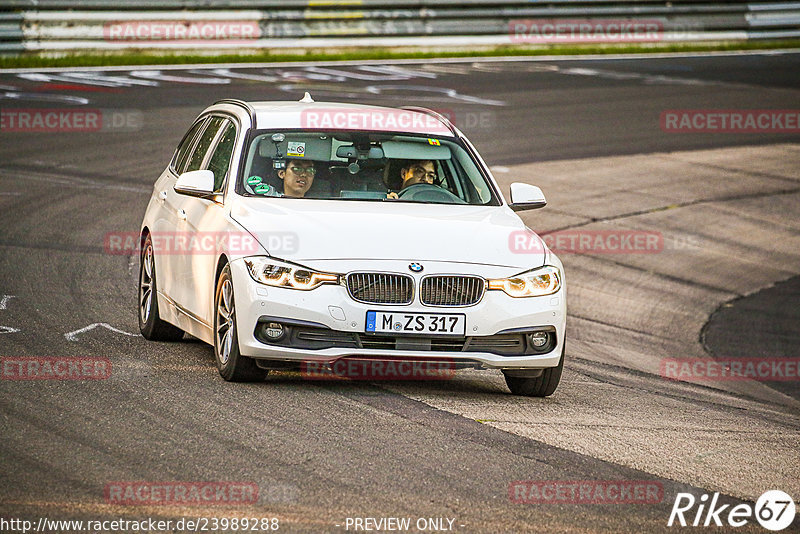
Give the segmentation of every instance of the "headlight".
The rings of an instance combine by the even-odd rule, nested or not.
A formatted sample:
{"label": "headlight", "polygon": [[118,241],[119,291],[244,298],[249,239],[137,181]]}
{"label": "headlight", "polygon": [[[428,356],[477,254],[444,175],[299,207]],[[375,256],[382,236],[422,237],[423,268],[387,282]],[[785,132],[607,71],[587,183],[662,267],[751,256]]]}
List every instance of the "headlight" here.
{"label": "headlight", "polygon": [[552,294],[558,291],[561,286],[561,274],[558,268],[553,266],[546,266],[508,278],[488,280],[488,290],[501,290],[513,297],[525,297],[544,296]]}
{"label": "headlight", "polygon": [[303,267],[291,264],[267,257],[247,257],[244,261],[250,275],[255,281],[267,285],[302,290],[311,290],[323,284],[335,284],[339,282],[339,274],[317,272]]}

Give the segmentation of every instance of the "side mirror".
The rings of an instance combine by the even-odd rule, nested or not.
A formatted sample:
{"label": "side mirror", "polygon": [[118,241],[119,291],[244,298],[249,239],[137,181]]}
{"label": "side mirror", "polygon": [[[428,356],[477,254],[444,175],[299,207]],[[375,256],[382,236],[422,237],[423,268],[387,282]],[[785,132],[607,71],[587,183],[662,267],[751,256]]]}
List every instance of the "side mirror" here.
{"label": "side mirror", "polygon": [[547,204],[545,197],[542,191],[539,187],[523,183],[512,183],[510,187],[510,195],[511,201],[510,206],[513,211],[518,211],[542,208]]}
{"label": "side mirror", "polygon": [[204,198],[209,197],[214,195],[214,175],[212,171],[208,170],[196,170],[183,173],[177,179],[174,189],[177,193],[192,196]]}

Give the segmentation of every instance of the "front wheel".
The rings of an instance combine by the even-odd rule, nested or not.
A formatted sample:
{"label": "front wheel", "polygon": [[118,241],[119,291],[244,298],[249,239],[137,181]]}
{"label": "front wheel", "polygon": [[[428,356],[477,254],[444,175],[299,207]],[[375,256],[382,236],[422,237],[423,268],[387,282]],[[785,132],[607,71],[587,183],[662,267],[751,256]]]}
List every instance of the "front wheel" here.
{"label": "front wheel", "polygon": [[242,356],[239,352],[233,283],[230,271],[230,266],[226,265],[223,269],[218,281],[215,296],[214,329],[214,350],[216,363],[219,373],[225,380],[237,382],[262,380],[265,376],[265,371],[259,368],[253,359]]}
{"label": "front wheel", "polygon": [[559,384],[562,372],[565,355],[565,347],[566,343],[563,343],[559,364],[555,367],[544,369],[541,375],[537,377],[527,377],[511,376],[504,371],[506,383],[512,394],[522,396],[541,397],[545,397],[553,394]]}

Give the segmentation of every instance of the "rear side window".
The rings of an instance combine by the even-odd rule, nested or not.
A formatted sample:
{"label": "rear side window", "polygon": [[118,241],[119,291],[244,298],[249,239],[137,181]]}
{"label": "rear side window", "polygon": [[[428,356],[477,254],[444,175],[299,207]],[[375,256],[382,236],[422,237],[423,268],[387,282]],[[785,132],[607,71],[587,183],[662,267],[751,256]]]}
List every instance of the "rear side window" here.
{"label": "rear side window", "polygon": [[196,136],[201,127],[205,124],[206,120],[202,120],[194,124],[184,137],[177,150],[175,158],[173,162],[173,168],[177,174],[181,174],[185,166]]}
{"label": "rear side window", "polygon": [[204,158],[215,137],[225,120],[220,117],[213,117],[208,121],[208,125],[201,135],[194,149],[190,158],[185,172],[187,172],[201,169]]}
{"label": "rear side window", "polygon": [[208,165],[208,169],[214,173],[214,191],[219,193],[222,189],[228,172],[236,138],[236,126],[230,121],[226,120],[222,130],[222,134],[210,158]]}

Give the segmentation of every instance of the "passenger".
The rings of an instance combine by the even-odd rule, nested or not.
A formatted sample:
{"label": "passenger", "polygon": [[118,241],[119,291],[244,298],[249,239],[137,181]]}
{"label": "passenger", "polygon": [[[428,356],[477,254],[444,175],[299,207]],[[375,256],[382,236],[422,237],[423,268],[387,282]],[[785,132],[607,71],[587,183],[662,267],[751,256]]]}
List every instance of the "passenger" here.
{"label": "passenger", "polygon": [[303,198],[312,185],[316,171],[313,161],[305,160],[289,159],[286,164],[286,168],[278,171],[277,175],[283,182],[283,196]]}
{"label": "passenger", "polygon": [[263,181],[262,177],[255,175],[248,178],[247,183],[253,189],[256,194],[273,197],[291,197],[300,198],[304,197],[312,185],[316,171],[313,161],[305,160],[290,159],[286,163],[285,169],[281,169],[277,173],[278,178],[283,182],[282,193],[276,189],[273,185]]}
{"label": "passenger", "polygon": [[[428,160],[422,160],[418,161],[411,161],[400,170],[401,186],[401,191],[413,185],[422,184],[427,184],[432,185],[437,177],[436,169],[434,161]],[[394,199],[399,198],[397,193],[391,192],[387,194],[387,198]]]}

